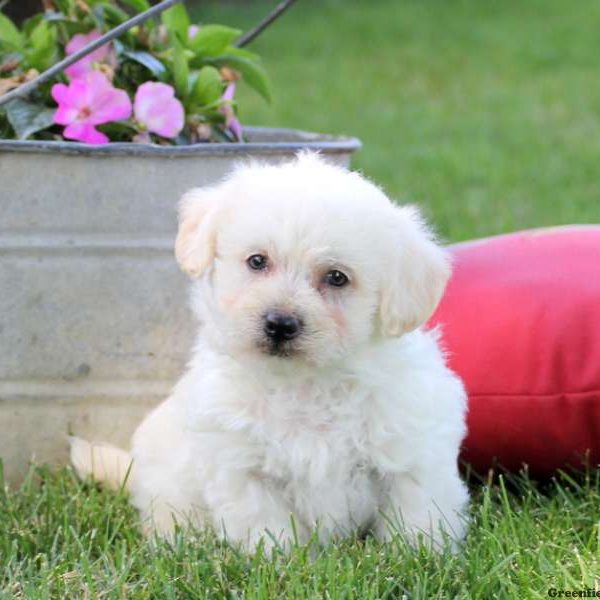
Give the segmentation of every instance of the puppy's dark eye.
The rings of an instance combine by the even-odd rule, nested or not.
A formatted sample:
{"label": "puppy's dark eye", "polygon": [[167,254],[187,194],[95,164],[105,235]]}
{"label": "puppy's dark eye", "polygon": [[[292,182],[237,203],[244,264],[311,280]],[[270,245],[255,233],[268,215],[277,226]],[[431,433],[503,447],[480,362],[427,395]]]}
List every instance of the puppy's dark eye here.
{"label": "puppy's dark eye", "polygon": [[266,256],[260,254],[251,255],[246,261],[246,262],[250,269],[259,271],[260,270],[264,270],[268,264],[268,260]]}
{"label": "puppy's dark eye", "polygon": [[349,279],[347,275],[342,272],[338,270],[331,270],[326,274],[325,279],[326,283],[334,287],[343,287],[349,283]]}

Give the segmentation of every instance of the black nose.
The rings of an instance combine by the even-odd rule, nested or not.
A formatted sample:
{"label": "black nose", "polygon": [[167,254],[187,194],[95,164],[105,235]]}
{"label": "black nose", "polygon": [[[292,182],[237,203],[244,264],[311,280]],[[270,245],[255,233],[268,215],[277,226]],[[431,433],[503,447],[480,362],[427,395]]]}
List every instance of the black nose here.
{"label": "black nose", "polygon": [[278,311],[269,311],[264,318],[264,331],[267,336],[276,343],[291,340],[298,336],[302,328],[302,321],[297,317],[291,314]]}

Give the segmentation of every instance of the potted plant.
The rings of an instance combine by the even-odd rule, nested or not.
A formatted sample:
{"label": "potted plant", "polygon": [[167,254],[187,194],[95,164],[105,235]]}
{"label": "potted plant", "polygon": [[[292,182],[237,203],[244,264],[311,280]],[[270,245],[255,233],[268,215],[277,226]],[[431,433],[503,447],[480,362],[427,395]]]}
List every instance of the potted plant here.
{"label": "potted plant", "polygon": [[157,9],[144,0],[43,0],[44,11],[25,21],[20,29],[0,11],[0,290],[0,420],[3,430],[0,452],[8,479],[19,479],[33,453],[39,459],[58,463],[66,459],[66,434],[70,428],[124,444],[144,410],[165,396],[184,367],[194,329],[187,307],[186,283],[172,259],[177,199],[186,189],[218,181],[237,160],[248,157],[280,162],[303,148],[316,148],[331,160],[346,165],[358,141],[289,130],[243,127],[238,119],[235,91],[237,85],[249,85],[268,100],[271,88],[258,56],[239,46],[240,31],[225,26],[192,23],[183,5],[176,4],[161,14],[160,20],[146,20],[49,78],[24,98],[19,87],[77,53],[115,27],[123,29],[140,12]]}

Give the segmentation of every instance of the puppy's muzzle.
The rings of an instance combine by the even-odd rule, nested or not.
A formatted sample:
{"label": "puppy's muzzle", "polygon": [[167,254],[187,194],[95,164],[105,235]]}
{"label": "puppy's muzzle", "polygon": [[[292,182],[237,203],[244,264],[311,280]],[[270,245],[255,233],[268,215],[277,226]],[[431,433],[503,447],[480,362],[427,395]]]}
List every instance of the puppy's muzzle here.
{"label": "puppy's muzzle", "polygon": [[296,338],[300,335],[303,327],[303,323],[301,319],[293,314],[280,311],[274,310],[266,313],[264,317],[264,333],[273,346],[279,346]]}

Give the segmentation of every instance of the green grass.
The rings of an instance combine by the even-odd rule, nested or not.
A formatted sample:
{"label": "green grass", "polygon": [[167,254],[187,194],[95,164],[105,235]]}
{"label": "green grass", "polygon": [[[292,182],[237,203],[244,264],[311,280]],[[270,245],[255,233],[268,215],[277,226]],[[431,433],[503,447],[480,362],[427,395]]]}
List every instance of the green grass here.
{"label": "green grass", "polygon": [[498,484],[475,487],[470,531],[462,549],[455,555],[446,552],[436,555],[423,548],[414,550],[406,547],[400,538],[384,546],[372,540],[347,540],[321,549],[314,545],[294,548],[288,556],[278,552],[268,559],[261,552],[249,557],[219,542],[207,532],[178,538],[173,544],[144,542],[138,530],[135,515],[124,496],[101,491],[93,485],[79,483],[70,470],[56,472],[34,468],[22,489],[0,495],[0,565],[1,571],[0,598],[221,598],[357,598],[401,598],[404,593],[413,599],[446,598],[482,599],[501,598],[546,598],[548,588],[577,589],[592,587],[600,577],[600,472],[552,483],[542,492],[524,477],[512,481],[510,493],[501,477]]}
{"label": "green grass", "polygon": [[[251,47],[261,54],[273,81],[274,103],[269,107],[251,91],[242,90],[240,101],[243,122],[355,135],[365,143],[354,164],[399,200],[421,204],[444,238],[453,241],[530,227],[600,221],[600,34],[600,3],[590,0],[301,0]],[[206,22],[221,21],[247,28],[258,20],[274,2],[239,1],[222,4],[199,2],[195,14]]]}
{"label": "green grass", "polygon": [[[354,163],[397,199],[420,203],[443,236],[453,241],[521,228],[600,220],[600,3],[592,1],[538,0],[300,0],[297,6],[255,44],[273,78],[275,102],[269,107],[245,88],[240,93],[244,122],[356,135],[365,143]],[[411,598],[547,598],[548,588],[579,589],[600,584],[600,474],[595,472],[541,488],[522,478],[507,489],[499,484],[473,486],[472,523],[464,547],[455,556],[408,549],[400,540],[384,547],[371,540],[350,540],[322,549],[296,548],[289,557],[243,556],[205,534],[180,539],[172,546],[143,542],[134,513],[124,498],[76,481],[70,471],[33,470],[22,490],[5,491],[0,485],[0,598],[179,598],[210,597],[247,598],[400,598],[404,592]],[[266,12],[267,3],[261,2],[201,3],[195,12],[206,21],[221,21],[247,28]]]}

